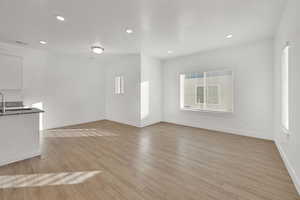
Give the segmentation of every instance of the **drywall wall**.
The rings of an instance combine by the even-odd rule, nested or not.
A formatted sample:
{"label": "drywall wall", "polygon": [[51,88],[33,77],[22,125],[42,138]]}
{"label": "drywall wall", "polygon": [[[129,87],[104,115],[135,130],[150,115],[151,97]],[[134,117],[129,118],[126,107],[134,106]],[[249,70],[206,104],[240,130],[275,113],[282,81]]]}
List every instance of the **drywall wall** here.
{"label": "drywall wall", "polygon": [[140,109],[141,115],[141,127],[147,126],[153,124],[160,122],[162,119],[162,71],[161,60],[153,58],[145,55],[141,55],[141,111]]}
{"label": "drywall wall", "polygon": [[[1,44],[1,50],[12,55],[22,56],[23,60],[23,89],[4,91],[8,101],[17,101],[22,100],[28,106],[34,105],[45,110],[42,127],[46,129],[87,122],[106,119],[123,123],[139,127],[149,125],[161,121],[161,66],[159,60],[145,56],[135,55],[118,55],[102,56],[97,59],[89,59],[88,57],[57,54],[35,49],[25,48],[7,44]],[[114,94],[114,78],[119,75],[124,75],[125,93],[120,95]],[[143,98],[147,103],[148,112],[141,120],[141,91],[148,92],[147,99]],[[141,89],[142,82],[148,83],[149,92]]]}
{"label": "drywall wall", "polygon": [[[164,113],[163,120],[168,122],[209,129],[249,136],[268,139],[273,139],[273,126],[272,111],[273,107],[272,103],[273,99],[272,75],[273,71],[273,42],[270,40],[264,40],[253,43],[202,53],[171,59],[164,61],[163,73],[164,97]],[[234,113],[218,113],[180,110],[179,77],[179,73],[216,70],[227,68],[233,69],[234,75]]]}
{"label": "drywall wall", "polygon": [[[289,0],[281,20],[275,40],[275,53],[274,61],[275,65],[274,72],[274,102],[274,120],[275,140],[291,176],[300,195],[300,158],[299,154],[300,150],[300,125],[299,121],[300,117],[300,94],[299,92],[300,80],[300,25],[299,21],[300,15],[300,0]],[[290,102],[289,100],[290,112],[290,136],[286,135],[281,128],[281,110],[280,112],[281,104],[281,95],[280,97],[281,86],[280,82],[281,76],[281,56],[282,50],[286,44],[286,41],[290,43],[289,73],[290,75],[289,80],[290,87],[289,94]]]}
{"label": "drywall wall", "polygon": [[[135,54],[125,55],[115,57],[106,67],[106,107],[106,119],[139,127],[147,126],[161,121],[162,113],[162,68],[160,60],[145,55]],[[115,94],[115,77],[123,75],[124,81],[124,94]]]}
{"label": "drywall wall", "polygon": [[105,110],[105,98],[104,63],[95,59],[91,59],[81,56],[72,56],[50,53],[45,51],[21,47],[5,44],[1,44],[1,51],[13,55],[21,56],[23,59],[23,90],[16,90],[4,91],[9,101],[19,100],[23,100],[26,105],[39,104],[46,111],[43,115],[43,127],[45,129],[99,120],[104,118]]}
{"label": "drywall wall", "polygon": [[[8,89],[10,90],[4,89],[0,89],[5,95],[5,100],[8,101],[20,101],[23,99],[22,90],[23,89]],[[15,47],[17,46],[9,45],[4,43],[0,43],[0,54],[15,56],[21,55],[22,53],[22,49],[24,48]],[[0,73],[4,73],[2,72],[0,72]],[[23,87],[22,85],[21,87]],[[22,72],[22,69],[21,70]]]}
{"label": "drywall wall", "polygon": [[17,56],[12,56],[12,55],[0,53],[0,91],[1,89],[12,90],[18,90],[22,89],[22,58]]}
{"label": "drywall wall", "polygon": [[[141,75],[140,60],[141,60],[140,55],[124,55],[122,56],[117,56],[107,64],[106,69],[106,80],[105,84],[106,92],[106,100],[105,107],[106,119],[134,126],[140,127],[140,84],[141,80],[140,73]],[[115,76],[124,76],[124,94],[115,94]]]}
{"label": "drywall wall", "polygon": [[[96,61],[88,58],[71,56],[56,54],[49,54],[46,59],[47,64],[42,73],[43,79],[42,81],[43,85],[41,88],[36,88],[40,81],[34,82],[32,77],[35,73],[37,65],[26,65],[24,77],[24,101],[31,104],[39,102],[43,102],[44,108],[46,112],[44,116],[46,124],[46,128],[58,127],[68,125],[81,123],[99,120],[104,118],[105,109],[104,105],[105,103],[104,72],[104,68]],[[41,93],[42,99],[34,97],[34,92],[37,89],[36,93]],[[40,77],[34,77],[38,79]]]}

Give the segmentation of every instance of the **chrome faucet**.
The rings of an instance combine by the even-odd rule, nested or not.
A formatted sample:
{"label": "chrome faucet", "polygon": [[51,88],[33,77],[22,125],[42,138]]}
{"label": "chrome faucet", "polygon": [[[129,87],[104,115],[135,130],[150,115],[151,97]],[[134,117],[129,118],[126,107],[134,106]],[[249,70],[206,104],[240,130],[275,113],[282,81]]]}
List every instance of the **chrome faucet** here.
{"label": "chrome faucet", "polygon": [[5,97],[3,93],[1,91],[0,94],[2,97],[2,110],[1,108],[2,113],[5,113],[6,109],[5,108]]}

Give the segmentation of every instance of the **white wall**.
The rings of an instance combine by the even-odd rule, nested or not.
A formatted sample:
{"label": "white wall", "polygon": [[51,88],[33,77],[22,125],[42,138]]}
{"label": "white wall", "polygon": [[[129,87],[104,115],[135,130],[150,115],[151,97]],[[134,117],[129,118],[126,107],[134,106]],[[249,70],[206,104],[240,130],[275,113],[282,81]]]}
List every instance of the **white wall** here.
{"label": "white wall", "polygon": [[[273,77],[272,75],[273,71],[273,57],[272,53],[273,45],[271,39],[249,44],[223,49],[176,58],[165,61],[163,70],[164,90],[164,121],[202,128],[222,131],[260,138],[273,139],[273,111],[272,99],[273,91],[272,83]],[[185,72],[194,72],[206,70],[219,70],[217,69],[230,68],[234,70],[234,113],[215,113],[188,111],[180,110],[179,93],[179,74]]]}
{"label": "white wall", "polygon": [[[106,119],[139,127],[147,126],[161,121],[162,111],[162,68],[160,60],[143,55],[135,54],[125,55],[116,57],[107,64],[106,71]],[[124,76],[125,94],[115,94],[115,77]]]}
{"label": "white wall", "polygon": [[43,128],[51,128],[103,119],[105,114],[105,107],[104,68],[98,60],[90,59],[86,57],[61,55],[50,53],[44,51],[25,48],[4,44],[0,44],[1,48],[1,52],[5,52],[14,55],[23,56],[23,90],[17,91],[5,91],[9,101],[19,100],[23,100],[26,105],[42,102],[44,111],[45,109],[43,124]]}
{"label": "white wall", "polygon": [[[126,55],[100,56],[99,59],[89,59],[88,57],[57,54],[34,49],[20,47],[13,45],[5,44],[1,44],[1,52],[23,57],[23,90],[16,90],[4,91],[8,101],[23,101],[27,105],[42,103],[44,111],[42,128],[46,129],[87,122],[106,119],[123,123],[139,127],[149,125],[161,121],[161,114],[162,110],[161,105],[161,68],[160,61],[156,59],[144,56],[137,55]],[[143,120],[141,118],[141,80],[149,83],[148,99],[149,105],[149,112]],[[119,75],[123,75],[125,84],[125,94],[119,95],[114,95],[114,78]]]}
{"label": "white wall", "polygon": [[162,120],[162,70],[161,61],[158,59],[152,58],[148,56],[142,55],[141,58],[141,125],[142,127],[157,123]]}
{"label": "white wall", "polygon": [[[22,55],[23,51],[22,52],[22,48],[18,48],[18,47],[2,43],[0,43],[0,52],[1,54],[14,55]],[[21,101],[23,99],[23,95],[22,90],[1,90],[5,95],[6,102],[7,101]],[[3,73],[2,70],[0,73]]]}
{"label": "white wall", "polygon": [[[275,82],[274,103],[275,117],[274,122],[275,136],[275,140],[291,176],[292,177],[298,191],[300,194],[300,155],[299,157],[300,149],[300,125],[299,121],[300,117],[300,95],[299,91],[300,81],[300,25],[299,21],[300,17],[300,0],[289,0],[278,29],[275,41],[275,61],[274,78]],[[289,101],[290,109],[290,125],[291,135],[287,136],[281,129],[281,118],[280,111],[281,105],[280,98],[281,85],[280,87],[281,67],[281,52],[287,41],[289,41],[291,45],[290,52],[290,103]]]}
{"label": "white wall", "polygon": [[[97,61],[86,58],[72,56],[49,54],[46,59],[47,61],[46,67],[41,71],[41,76],[36,76],[37,65],[26,65],[24,77],[24,102],[31,104],[37,102],[43,102],[45,111],[44,120],[47,123],[45,128],[62,126],[87,122],[99,120],[104,118],[105,110],[104,73],[104,67],[100,65]],[[40,94],[38,97],[34,94]],[[43,80],[39,80],[42,76]],[[40,82],[43,85],[39,86]]]}
{"label": "white wall", "polygon": [[[106,102],[105,106],[106,114],[106,119],[135,126],[140,127],[140,79],[141,81],[140,72],[140,59],[141,61],[140,55],[125,55],[116,57],[107,65],[106,70]],[[124,76],[124,84],[125,94],[114,94],[115,88],[115,76]]]}

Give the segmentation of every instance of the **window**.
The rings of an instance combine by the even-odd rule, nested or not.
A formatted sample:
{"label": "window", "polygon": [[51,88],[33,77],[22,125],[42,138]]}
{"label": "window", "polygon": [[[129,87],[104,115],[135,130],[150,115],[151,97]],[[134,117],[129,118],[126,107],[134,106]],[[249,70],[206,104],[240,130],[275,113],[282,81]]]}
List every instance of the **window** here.
{"label": "window", "polygon": [[[219,104],[220,93],[219,90],[219,86],[215,85],[209,85],[211,86],[207,86],[207,93],[205,98],[205,90],[204,86],[196,86],[196,104],[202,104],[206,103],[211,104]],[[206,100],[207,102],[204,101]]]}
{"label": "window", "polygon": [[123,76],[119,76],[115,77],[115,94],[124,94],[124,80]]}
{"label": "window", "polygon": [[286,45],[282,52],[281,75],[281,111],[282,127],[284,131],[284,132],[289,133],[289,45]]}
{"label": "window", "polygon": [[188,110],[218,111],[221,112],[233,112],[233,75],[232,71],[225,70],[227,71],[222,71],[191,73],[180,74],[180,103],[181,109]]}
{"label": "window", "polygon": [[217,86],[207,86],[208,90],[207,88],[207,103],[210,104],[219,104],[220,93],[219,92],[219,87]]}
{"label": "window", "polygon": [[204,102],[204,87],[202,86],[197,86],[196,89],[196,104],[203,104]]}

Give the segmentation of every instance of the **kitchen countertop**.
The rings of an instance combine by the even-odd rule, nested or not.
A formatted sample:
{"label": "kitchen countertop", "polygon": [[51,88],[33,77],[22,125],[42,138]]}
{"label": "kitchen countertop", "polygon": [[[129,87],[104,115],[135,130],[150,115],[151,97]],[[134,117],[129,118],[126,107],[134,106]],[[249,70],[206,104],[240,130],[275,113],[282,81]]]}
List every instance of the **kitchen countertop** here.
{"label": "kitchen countertop", "polygon": [[41,113],[45,111],[36,108],[32,108],[29,110],[19,110],[9,111],[9,110],[4,113],[3,114],[0,110],[0,117],[4,116],[19,115],[28,114]]}

